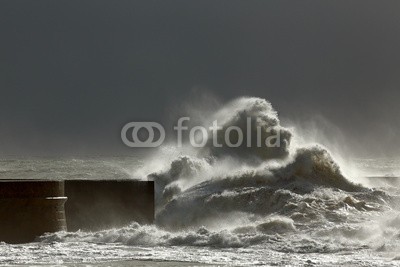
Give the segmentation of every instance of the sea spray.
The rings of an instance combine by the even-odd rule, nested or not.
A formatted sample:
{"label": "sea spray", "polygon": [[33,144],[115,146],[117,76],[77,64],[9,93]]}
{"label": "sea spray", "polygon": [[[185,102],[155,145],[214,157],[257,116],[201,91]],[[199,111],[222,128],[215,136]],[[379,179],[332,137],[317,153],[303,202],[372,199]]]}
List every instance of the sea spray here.
{"label": "sea spray", "polygon": [[[212,147],[214,137],[211,133],[205,147],[193,148],[188,141],[180,148],[172,144],[165,144],[149,158],[142,158],[143,165],[133,173],[133,177],[154,180],[156,185],[156,221],[154,225],[140,225],[134,222],[125,228],[112,229],[91,233],[79,231],[74,233],[61,232],[42,236],[38,241],[42,244],[87,244],[90,251],[97,251],[89,244],[104,244],[114,250],[111,244],[132,246],[136,248],[128,256],[142,259],[157,258],[165,260],[192,260],[209,263],[227,262],[239,265],[270,264],[284,264],[283,256],[300,265],[311,262],[329,265],[333,259],[353,265],[360,262],[369,266],[369,257],[373,262],[388,263],[378,258],[397,259],[399,245],[398,208],[399,198],[396,190],[388,191],[378,190],[354,183],[345,176],[329,150],[322,145],[298,142],[295,133],[291,128],[282,126],[276,112],[268,101],[257,98],[239,98],[212,112],[208,111],[202,117],[203,126],[208,127],[216,119],[221,122],[222,130],[235,125],[246,133],[257,134],[258,129],[272,128],[280,134],[280,147],[248,147],[246,142],[241,147]],[[271,136],[271,132],[261,134],[263,142]],[[247,117],[251,117],[250,131],[247,131]]]}
{"label": "sea spray", "polygon": [[[224,135],[208,135],[207,147],[201,148],[193,148],[190,155],[181,154],[174,159],[160,171],[148,174],[148,177],[156,182],[157,224],[164,227],[178,229],[182,227],[199,226],[216,217],[228,212],[245,212],[266,215],[273,213],[282,213],[285,204],[293,198],[293,194],[305,194],[311,192],[318,187],[328,187],[348,191],[359,191],[365,189],[360,185],[354,184],[345,178],[327,149],[320,145],[299,146],[294,148],[289,147],[292,134],[288,128],[281,126],[277,113],[266,100],[258,98],[240,98],[230,102],[222,107],[209,117],[208,123],[217,119],[222,125],[220,131],[224,132],[228,127],[239,127],[245,135],[245,140],[257,140],[261,128],[261,139],[263,143],[272,135],[265,129],[272,128],[281,135],[279,146],[274,147],[258,146],[246,143],[238,147],[229,147],[223,141]],[[222,146],[214,147],[214,143],[220,143]]]}

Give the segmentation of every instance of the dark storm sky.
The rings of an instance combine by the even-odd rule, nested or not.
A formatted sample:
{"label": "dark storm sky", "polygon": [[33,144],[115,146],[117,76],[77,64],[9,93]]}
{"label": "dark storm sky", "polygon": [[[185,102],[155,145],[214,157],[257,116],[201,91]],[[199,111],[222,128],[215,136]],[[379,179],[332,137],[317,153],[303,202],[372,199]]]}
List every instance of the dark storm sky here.
{"label": "dark storm sky", "polygon": [[395,156],[398,152],[400,126],[399,109],[400,61],[400,1],[222,1],[41,1],[14,1],[0,1],[0,154],[18,154],[131,153],[119,141],[119,132],[123,124],[132,120],[163,120],[171,105],[189,98],[192,88],[203,88],[223,100],[243,95],[259,96],[270,100],[282,117],[294,120],[308,120],[317,114],[338,127],[358,154],[379,153]]}

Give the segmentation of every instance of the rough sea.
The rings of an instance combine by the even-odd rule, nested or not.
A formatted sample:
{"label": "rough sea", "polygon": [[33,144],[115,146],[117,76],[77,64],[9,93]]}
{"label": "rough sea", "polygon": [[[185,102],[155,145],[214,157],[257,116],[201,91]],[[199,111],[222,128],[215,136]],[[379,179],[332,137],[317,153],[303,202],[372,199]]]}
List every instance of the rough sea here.
{"label": "rough sea", "polygon": [[251,117],[256,122],[251,129],[272,127],[281,133],[280,146],[266,152],[260,148],[239,147],[234,149],[217,148],[209,146],[199,150],[165,145],[149,155],[134,155],[130,157],[69,157],[51,158],[29,157],[5,157],[0,159],[0,179],[154,179],[156,186],[156,220],[154,225],[141,225],[135,222],[125,227],[94,232],[62,232],[45,234],[32,243],[15,245],[0,243],[0,265],[26,265],[84,263],[90,264],[126,260],[180,261],[221,265],[250,266],[400,266],[400,158],[352,158],[344,160],[331,152],[323,145],[296,140],[296,132],[281,125],[276,113],[268,101],[257,98],[241,98],[226,105],[211,115],[209,119],[219,118],[225,128],[234,125],[240,127],[244,125],[244,118]]}

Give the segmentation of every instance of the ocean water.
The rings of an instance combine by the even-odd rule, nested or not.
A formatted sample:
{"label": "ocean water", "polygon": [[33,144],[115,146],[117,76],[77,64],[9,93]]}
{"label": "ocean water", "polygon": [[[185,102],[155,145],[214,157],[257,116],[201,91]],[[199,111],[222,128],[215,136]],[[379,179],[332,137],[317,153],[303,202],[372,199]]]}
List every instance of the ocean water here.
{"label": "ocean water", "polygon": [[[400,158],[350,158],[345,161],[320,144],[305,143],[296,140],[295,132],[281,125],[276,113],[266,100],[255,98],[241,98],[223,106],[207,117],[221,119],[224,128],[234,125],[242,128],[246,118],[251,116],[256,122],[249,131],[270,127],[281,133],[280,146],[267,150],[258,147],[214,148],[210,139],[205,148],[195,149],[188,146],[181,148],[171,145],[165,145],[150,155],[137,155],[130,157],[30,158],[4,158],[0,160],[0,178],[72,179],[153,179],[156,186],[156,220],[154,225],[141,225],[135,222],[125,227],[94,232],[62,232],[45,234],[32,243],[15,245],[0,243],[0,265],[23,265],[85,263],[89,264],[125,260],[182,261],[220,265],[258,266],[396,266],[400,264]],[[268,132],[262,138],[269,138]]]}

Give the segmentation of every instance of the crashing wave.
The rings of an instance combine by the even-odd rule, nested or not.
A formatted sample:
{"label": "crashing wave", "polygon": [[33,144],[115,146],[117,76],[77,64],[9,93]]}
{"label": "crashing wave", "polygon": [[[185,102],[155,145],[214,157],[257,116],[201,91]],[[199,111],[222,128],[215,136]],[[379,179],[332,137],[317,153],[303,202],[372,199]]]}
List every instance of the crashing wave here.
{"label": "crashing wave", "polygon": [[[227,104],[210,117],[210,121],[217,120],[222,123],[221,132],[232,126],[239,127],[245,135],[245,139],[255,140],[260,130],[262,143],[271,137],[272,132],[279,132],[279,146],[274,147],[258,146],[249,146],[245,143],[238,147],[229,147],[223,143],[223,135],[210,136],[206,147],[197,151],[197,155],[182,155],[172,160],[166,169],[148,175],[156,183],[156,199],[157,209],[156,220],[157,224],[164,227],[177,229],[204,225],[216,218],[220,218],[236,212],[242,212],[250,214],[266,216],[275,213],[295,218],[301,217],[292,204],[302,200],[302,197],[320,187],[351,192],[362,191],[366,189],[349,181],[342,173],[327,149],[319,145],[289,148],[292,133],[286,128],[281,126],[276,112],[266,100],[258,98],[240,98]],[[222,147],[214,147],[215,137]],[[313,217],[307,214],[302,217]],[[348,205],[352,204],[347,199]]]}
{"label": "crashing wave", "polygon": [[[217,118],[224,129],[234,125],[251,135],[263,128],[262,142],[274,135],[268,128],[280,133],[280,147],[211,147],[214,141],[211,136],[206,147],[197,149],[177,148],[163,148],[167,155],[160,153],[153,156],[154,162],[147,160],[145,166],[137,173],[146,173],[148,178],[155,181],[156,191],[156,225],[141,225],[134,223],[121,229],[112,229],[91,233],[78,231],[74,233],[61,232],[44,235],[37,241],[46,242],[69,242],[82,241],[90,243],[120,243],[133,246],[158,247],[181,246],[226,248],[259,247],[273,251],[301,253],[333,253],[346,250],[353,251],[370,246],[379,246],[376,251],[390,248],[390,243],[382,244],[382,237],[391,240],[398,239],[398,216],[377,224],[372,228],[370,223],[363,225],[372,216],[380,218],[382,212],[390,211],[390,202],[394,198],[384,192],[363,187],[348,180],[344,175],[328,150],[320,145],[290,146],[291,140],[295,136],[286,128],[281,126],[277,114],[266,100],[255,98],[241,98],[225,105],[210,118],[209,124]],[[251,131],[246,131],[247,116],[252,117]]]}
{"label": "crashing wave", "polygon": [[[230,102],[215,113],[211,118],[212,121],[216,121],[220,124],[220,128],[215,136],[210,134],[206,146],[202,152],[219,157],[227,156],[232,157],[238,157],[243,161],[285,158],[289,153],[289,149],[292,133],[287,129],[281,126],[277,113],[269,102],[263,99],[257,98],[245,98],[243,97]],[[238,135],[234,132],[226,139],[227,128],[237,127],[244,135],[243,140],[238,147],[232,147],[227,144],[227,139],[231,143],[238,143]]]}

